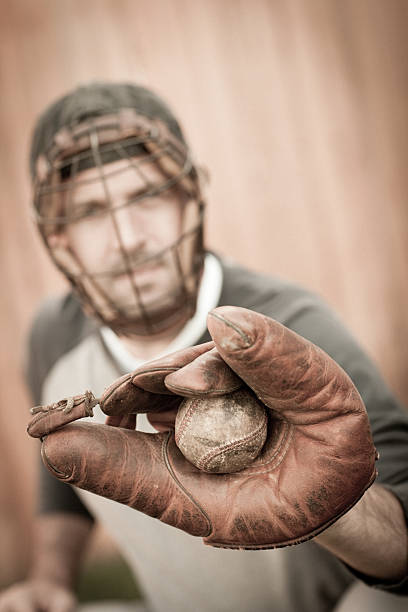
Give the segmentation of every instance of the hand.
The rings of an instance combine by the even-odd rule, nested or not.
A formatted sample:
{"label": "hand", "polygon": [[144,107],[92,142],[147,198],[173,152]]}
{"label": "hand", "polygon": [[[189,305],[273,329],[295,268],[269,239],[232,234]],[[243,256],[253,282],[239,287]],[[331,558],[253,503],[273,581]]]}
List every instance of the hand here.
{"label": "hand", "polygon": [[36,578],[15,584],[0,594],[0,612],[74,612],[76,609],[76,599],[71,591],[53,582]]}
{"label": "hand", "polygon": [[156,412],[173,410],[185,395],[218,394],[236,382],[236,375],[251,388],[269,410],[269,429],[267,441],[260,455],[250,467],[236,474],[214,475],[199,471],[186,460],[176,446],[173,433],[147,434],[120,428],[82,423],[67,426],[45,438],[42,448],[43,462],[57,478],[123,503],[194,535],[203,537],[206,544],[229,548],[271,548],[299,543],[317,535],[351,508],[375,479],[375,453],[367,415],[360,396],[345,372],[320,349],[272,319],[242,308],[222,307],[210,312],[208,326],[214,342],[180,352],[151,363],[120,379],[108,388],[100,402],[102,409],[114,419],[136,412]]}

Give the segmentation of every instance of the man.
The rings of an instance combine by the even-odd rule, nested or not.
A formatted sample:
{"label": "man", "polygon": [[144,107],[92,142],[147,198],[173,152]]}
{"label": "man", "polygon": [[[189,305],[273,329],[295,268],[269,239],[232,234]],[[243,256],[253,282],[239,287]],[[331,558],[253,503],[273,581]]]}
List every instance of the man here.
{"label": "man", "polygon": [[[33,326],[29,349],[28,379],[35,403],[47,406],[36,410],[28,431],[41,438],[44,465],[33,567],[29,580],[9,590],[0,601],[0,610],[70,610],[74,604],[72,591],[78,560],[95,519],[103,522],[135,570],[150,610],[243,610],[330,611],[357,577],[364,582],[402,595],[407,593],[408,420],[370,362],[332,313],[316,297],[291,284],[257,275],[202,250],[203,199],[201,170],[194,164],[177,120],[163,101],[146,89],[132,85],[101,83],[78,88],[51,106],[37,122],[30,162],[38,227],[53,260],[73,285],[73,293],[44,305]],[[238,382],[251,388],[269,411],[269,435],[262,454],[250,468],[236,474],[207,475],[187,463],[173,442],[174,417],[182,396],[225,394]],[[77,395],[91,388],[108,417],[107,426],[84,422],[65,425],[81,416],[104,423],[105,415],[97,409],[92,394]],[[376,449],[379,453],[378,478],[374,485]]]}

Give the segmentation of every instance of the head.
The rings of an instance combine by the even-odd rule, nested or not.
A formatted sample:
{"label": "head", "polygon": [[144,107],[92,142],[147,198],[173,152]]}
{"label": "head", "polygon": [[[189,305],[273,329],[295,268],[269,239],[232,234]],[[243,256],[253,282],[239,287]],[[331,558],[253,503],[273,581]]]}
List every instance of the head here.
{"label": "head", "polygon": [[168,330],[188,319],[194,312],[203,263],[202,226],[204,205],[201,190],[199,172],[193,161],[179,124],[166,104],[151,91],[137,85],[110,83],[95,83],[77,89],[60,99],[47,109],[36,124],[31,151],[31,170],[34,188],[34,205],[38,227],[53,260],[69,280],[87,311],[120,334],[154,335]]}

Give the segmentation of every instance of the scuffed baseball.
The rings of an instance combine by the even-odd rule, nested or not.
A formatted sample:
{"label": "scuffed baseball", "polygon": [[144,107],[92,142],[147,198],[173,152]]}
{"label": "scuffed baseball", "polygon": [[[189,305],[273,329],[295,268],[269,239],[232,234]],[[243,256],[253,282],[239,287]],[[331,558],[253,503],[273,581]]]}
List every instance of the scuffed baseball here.
{"label": "scuffed baseball", "polygon": [[250,465],[260,452],[265,442],[267,434],[267,416],[265,408],[250,391],[240,389],[224,396],[207,398],[199,397],[187,398],[180,404],[175,423],[175,442],[185,457],[199,469],[209,473],[231,473],[239,471]]}

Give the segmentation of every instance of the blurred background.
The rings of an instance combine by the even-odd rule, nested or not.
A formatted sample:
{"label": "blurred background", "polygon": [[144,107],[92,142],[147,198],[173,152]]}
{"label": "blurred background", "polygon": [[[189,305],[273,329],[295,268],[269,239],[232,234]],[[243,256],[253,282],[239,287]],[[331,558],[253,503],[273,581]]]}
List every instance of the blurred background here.
{"label": "blurred background", "polygon": [[[290,278],[321,294],[334,307],[377,364],[394,392],[408,406],[408,288],[406,280],[408,253],[408,174],[405,167],[408,154],[407,96],[408,92],[408,2],[402,0],[171,0],[0,0],[0,133],[0,268],[2,280],[0,311],[0,587],[24,575],[30,551],[37,445],[25,433],[30,403],[21,381],[24,341],[33,314],[44,296],[64,290],[65,285],[47,258],[31,222],[28,148],[33,121],[48,103],[80,83],[95,79],[133,80],[156,90],[176,109],[198,160],[210,171],[206,234],[209,247],[260,271]],[[85,565],[84,580],[90,585],[94,569],[106,559],[119,563],[112,543],[99,531]],[[105,579],[96,573],[99,589]]]}

